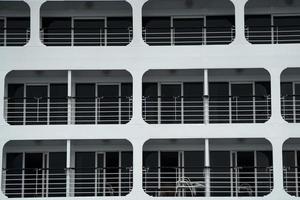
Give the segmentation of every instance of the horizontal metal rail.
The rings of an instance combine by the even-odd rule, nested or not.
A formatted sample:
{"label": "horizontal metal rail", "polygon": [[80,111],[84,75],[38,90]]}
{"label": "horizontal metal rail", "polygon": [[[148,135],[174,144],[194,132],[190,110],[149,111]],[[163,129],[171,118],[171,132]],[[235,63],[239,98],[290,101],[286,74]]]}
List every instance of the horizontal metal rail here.
{"label": "horizontal metal rail", "polygon": [[132,115],[132,97],[97,97],[77,98],[73,97],[69,98],[56,98],[40,97],[38,98],[9,98],[5,99],[5,117],[8,123],[12,125],[41,125],[74,124],[124,124],[130,122]]}
{"label": "horizontal metal rail", "polygon": [[298,95],[289,95],[281,98],[281,110],[282,116],[287,122],[292,123],[300,123],[300,96]]}
{"label": "horizontal metal rail", "polygon": [[63,169],[42,169],[38,168],[34,169],[7,169],[3,170],[3,182],[2,188],[6,196],[12,198],[35,197],[54,197],[85,196],[125,196],[132,190],[132,167],[127,168],[83,168],[79,169],[75,168]]}
{"label": "horizontal metal rail", "polygon": [[143,29],[143,38],[146,43],[150,45],[199,45],[222,44],[229,44],[234,40],[235,36],[235,27],[196,27],[178,28],[174,27],[164,28],[152,28],[154,27],[148,28],[147,27]]}
{"label": "horizontal metal rail", "polygon": [[58,29],[48,29],[50,28],[41,29],[40,33],[42,42],[47,46],[125,46],[131,42],[133,36],[132,33],[132,28],[128,27],[129,28],[102,28],[98,29],[92,28],[86,28],[84,29],[80,28]]}
{"label": "horizontal metal rail", "polygon": [[[248,167],[244,168],[240,167],[206,167],[208,168],[200,167],[183,167],[179,168],[175,167],[171,168],[170,167],[166,168],[162,167],[163,168],[145,168],[143,176],[143,186],[145,192],[152,196],[230,196],[251,196],[255,197],[260,196],[264,196],[270,193],[273,188],[273,172],[271,167]],[[209,194],[205,193],[209,187]]]}
{"label": "horizontal metal rail", "polygon": [[243,97],[226,96],[222,97],[143,97],[143,117],[145,121],[149,123],[159,124],[178,123],[176,124],[195,123],[204,123],[205,114],[205,110],[208,110],[208,118],[210,123],[265,123],[271,116],[271,99],[267,96],[255,96]]}
{"label": "horizontal metal rail", "polygon": [[250,43],[257,44],[257,43],[264,44],[273,44],[294,43],[299,43],[300,41],[300,26],[246,26],[245,28],[245,32],[246,38]]}
{"label": "horizontal metal rail", "polygon": [[0,29],[0,46],[24,46],[29,41],[30,37],[30,31],[29,29],[11,28],[2,28],[4,29]]}

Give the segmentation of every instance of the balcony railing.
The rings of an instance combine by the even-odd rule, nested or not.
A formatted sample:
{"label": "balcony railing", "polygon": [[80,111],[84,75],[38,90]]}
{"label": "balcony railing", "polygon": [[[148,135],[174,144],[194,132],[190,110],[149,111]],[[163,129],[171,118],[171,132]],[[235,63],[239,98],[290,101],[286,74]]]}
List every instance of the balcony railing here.
{"label": "balcony railing", "polygon": [[251,196],[255,197],[260,196],[264,196],[270,193],[273,188],[273,173],[271,167],[213,167],[209,168],[193,167],[169,167],[167,168],[145,168],[143,176],[143,186],[146,193],[152,196],[196,196],[226,196],[230,197],[237,196]]}
{"label": "balcony railing", "polygon": [[295,43],[300,43],[300,26],[247,26],[245,32],[246,38],[250,43],[257,44],[274,44]]}
{"label": "balcony railing", "polygon": [[0,29],[0,46],[24,46],[29,41],[30,37],[30,30],[26,29],[12,28],[3,28],[5,29]]}
{"label": "balcony railing", "polygon": [[187,124],[204,123],[205,115],[205,109],[207,112],[209,123],[265,123],[271,116],[271,100],[269,96],[252,96],[248,97],[244,96],[204,97],[200,96],[190,97],[178,96],[180,97],[143,97],[143,117],[146,122],[152,124]]}
{"label": "balcony railing", "polygon": [[284,177],[284,188],[287,193],[293,196],[299,197],[300,195],[300,175],[299,167],[295,166],[291,166],[287,167],[284,167],[283,175]]}
{"label": "balcony railing", "polygon": [[71,124],[125,124],[129,122],[132,116],[132,97],[94,97],[78,98],[74,97],[66,98],[47,98],[41,97],[39,98],[11,98],[5,99],[5,117],[7,122],[12,125],[48,125]]}
{"label": "balcony railing", "polygon": [[235,27],[199,27],[179,28],[171,27],[169,28],[143,28],[143,37],[145,42],[150,45],[203,45],[224,44],[229,44],[234,40],[235,36]]}
{"label": "balcony railing", "polygon": [[287,122],[292,123],[300,123],[300,95],[289,95],[281,98],[281,110],[282,116]]}
{"label": "balcony railing", "polygon": [[51,29],[47,28],[41,29],[41,39],[43,43],[47,46],[126,46],[131,42],[132,38],[132,28],[128,27],[129,28],[103,28],[99,29],[91,28],[80,29],[76,28],[66,29]]}
{"label": "balcony railing", "polygon": [[27,168],[25,169],[3,169],[3,173],[2,190],[7,197],[12,198],[17,198],[30,197],[35,198],[48,197],[91,196],[124,196],[130,193],[132,186],[132,167],[128,168],[80,168],[58,169]]}

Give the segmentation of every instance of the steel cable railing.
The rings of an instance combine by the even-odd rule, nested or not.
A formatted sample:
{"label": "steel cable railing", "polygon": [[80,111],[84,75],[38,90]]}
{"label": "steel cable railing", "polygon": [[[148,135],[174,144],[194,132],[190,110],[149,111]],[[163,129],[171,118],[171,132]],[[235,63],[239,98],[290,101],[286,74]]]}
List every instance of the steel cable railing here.
{"label": "steel cable railing", "polygon": [[76,97],[64,98],[55,98],[42,97],[38,98],[5,98],[5,117],[7,122],[12,125],[47,125],[70,124],[126,124],[131,120],[132,114],[132,97],[88,97],[80,98]]}
{"label": "steel cable railing", "polygon": [[32,168],[18,169],[3,169],[3,180],[2,189],[6,196],[12,198],[35,197],[48,197],[89,196],[124,196],[130,193],[133,184],[132,181],[132,167],[124,168],[117,167],[115,168],[79,168],[57,169]]}
{"label": "steel cable railing", "polygon": [[[204,123],[204,117],[205,109],[208,110],[209,123],[265,123],[271,116],[271,100],[269,96],[243,96],[205,97],[200,96],[196,97],[186,97],[182,96],[176,97],[163,97],[160,96],[156,97],[143,97],[143,117],[145,121],[151,124],[159,124],[180,123],[184,124],[191,123]],[[207,106],[205,105],[205,101],[207,101]]]}
{"label": "steel cable railing", "polygon": [[229,44],[234,40],[235,36],[235,27],[192,27],[184,28],[168,27],[169,28],[156,27],[147,28],[143,28],[143,38],[146,43],[150,45],[201,45],[224,44]]}
{"label": "steel cable railing", "polygon": [[101,28],[97,29],[93,28],[68,28],[70,29],[62,28],[44,28],[40,30],[41,38],[42,42],[47,46],[124,46],[128,45],[131,41],[133,36],[132,33],[132,27],[126,28]]}
{"label": "steel cable railing", "polygon": [[246,26],[245,29],[245,34],[246,38],[250,43],[257,44],[274,44],[295,43],[299,43],[300,41],[300,26]]}
{"label": "steel cable railing", "polygon": [[0,29],[0,46],[23,46],[28,43],[28,42],[30,38],[30,31],[29,29],[17,28],[2,28],[4,29]]}

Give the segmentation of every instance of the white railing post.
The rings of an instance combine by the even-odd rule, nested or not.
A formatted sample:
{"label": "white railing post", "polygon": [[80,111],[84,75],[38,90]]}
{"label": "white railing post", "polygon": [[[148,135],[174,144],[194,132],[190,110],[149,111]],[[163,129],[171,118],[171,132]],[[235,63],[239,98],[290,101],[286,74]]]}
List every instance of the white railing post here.
{"label": "white railing post", "polygon": [[209,197],[210,195],[210,152],[209,139],[205,139],[205,197]]}
{"label": "white railing post", "polygon": [[72,71],[70,70],[68,70],[68,97],[67,102],[68,100],[67,105],[68,103],[67,108],[67,121],[68,125],[72,124]]}
{"label": "white railing post", "polygon": [[204,124],[209,124],[209,82],[208,73],[208,69],[204,69],[204,82],[203,89],[204,93],[203,98],[204,110]]}
{"label": "white railing post", "polygon": [[66,149],[66,154],[67,152],[66,158],[67,156],[66,167],[66,195],[67,197],[71,196],[71,174],[70,170],[71,166],[71,140],[67,140]]}

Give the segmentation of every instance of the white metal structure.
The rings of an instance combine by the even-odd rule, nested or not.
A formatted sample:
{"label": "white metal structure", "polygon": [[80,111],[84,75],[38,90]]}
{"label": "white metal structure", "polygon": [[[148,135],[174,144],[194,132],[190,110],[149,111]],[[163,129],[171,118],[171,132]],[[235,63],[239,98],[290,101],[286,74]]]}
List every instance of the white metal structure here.
{"label": "white metal structure", "polygon": [[[58,3],[52,0],[0,1],[0,130],[1,200],[9,198],[52,199],[188,199],[241,199],[290,200],[300,196],[299,170],[300,162],[299,136],[300,124],[300,63],[299,28],[292,23],[299,23],[300,2],[296,0],[174,0],[81,1],[64,0],[62,7],[43,8],[48,3]],[[254,28],[244,15],[259,16],[266,15],[267,27]],[[94,19],[97,23],[97,31],[75,26],[77,19]],[[154,31],[149,19],[161,17],[167,25],[159,27],[159,32]],[[194,31],[192,27],[175,28],[176,22],[182,25],[192,23],[190,19],[204,20]],[[226,31],[221,26],[210,30],[209,23],[223,22],[222,16],[227,16]],[[126,16],[126,27],[117,28],[115,32],[109,32],[109,27],[123,24]],[[281,27],[281,21],[294,21],[287,27]],[[53,31],[61,26],[66,26],[67,32]],[[49,33],[44,32],[46,25],[53,30]],[[26,3],[28,7],[21,5],[17,3]]]}

